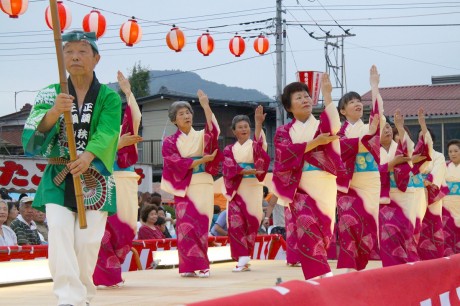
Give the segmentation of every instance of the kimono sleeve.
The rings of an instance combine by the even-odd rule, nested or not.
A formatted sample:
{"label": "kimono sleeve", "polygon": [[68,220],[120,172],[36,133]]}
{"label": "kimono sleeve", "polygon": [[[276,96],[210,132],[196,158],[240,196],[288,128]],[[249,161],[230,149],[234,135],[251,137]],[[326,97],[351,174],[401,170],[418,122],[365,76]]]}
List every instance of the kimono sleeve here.
{"label": "kimono sleeve", "polygon": [[225,197],[232,199],[235,194],[242,180],[243,176],[241,172],[243,169],[236,161],[232,152],[233,144],[225,147],[223,154],[224,160],[222,166],[222,171],[225,189],[226,191]]}
{"label": "kimono sleeve", "polygon": [[412,168],[412,172],[414,175],[419,173],[423,171],[423,167],[426,167],[431,159],[432,161],[433,149],[433,142],[430,133],[427,131],[425,134],[420,136],[416,146],[414,150],[414,155],[419,155],[425,157],[426,157],[426,159],[414,164]]}
{"label": "kimono sleeve", "polygon": [[307,143],[293,144],[289,132],[290,124],[281,126],[277,129],[274,140],[275,150],[276,149],[273,176],[274,193],[280,200],[281,203],[285,205],[289,204],[293,199],[299,184],[302,173],[302,169],[304,162],[304,153]]}
{"label": "kimono sleeve", "polygon": [[257,140],[254,134],[253,149],[253,155],[255,167],[256,170],[263,173],[255,174],[259,182],[263,182],[268,170],[270,162],[270,157],[266,151],[267,145],[265,135],[262,130],[260,136]]}
{"label": "kimono sleeve", "polygon": [[209,129],[208,125],[205,126],[204,139],[204,154],[209,155],[213,153],[217,148],[217,153],[213,161],[205,163],[205,171],[212,175],[217,175],[219,168],[220,163],[223,159],[222,152],[219,150],[218,139],[220,133],[220,129],[214,114],[212,116],[212,130]]}
{"label": "kimono sleeve", "polygon": [[37,129],[40,123],[46,114],[53,106],[55,102],[55,99],[59,91],[59,86],[51,85],[38,93],[35,99],[34,105],[25,124],[22,136],[22,142],[25,154],[30,156],[37,155],[42,155],[46,156],[56,141],[59,130],[59,123],[62,118],[58,120],[51,130],[45,133],[41,133]]}
{"label": "kimono sleeve", "polygon": [[162,190],[177,196],[184,196],[191,181],[193,169],[189,169],[193,162],[193,158],[182,158],[176,144],[178,133],[165,138],[162,148],[163,164],[163,169],[161,185]]}
{"label": "kimono sleeve", "polygon": [[[404,193],[406,191],[409,184],[411,171],[411,167],[409,163],[402,163],[394,167],[394,176],[397,188]],[[410,139],[406,132],[403,139],[398,142],[398,145],[395,156],[400,155],[408,157],[412,156],[413,148],[413,143]]]}

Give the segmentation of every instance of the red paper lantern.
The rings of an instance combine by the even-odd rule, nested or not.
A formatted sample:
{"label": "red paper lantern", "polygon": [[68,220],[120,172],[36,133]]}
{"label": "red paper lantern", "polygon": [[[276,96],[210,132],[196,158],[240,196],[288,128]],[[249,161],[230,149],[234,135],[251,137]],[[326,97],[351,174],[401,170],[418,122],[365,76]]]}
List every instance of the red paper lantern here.
{"label": "red paper lantern", "polygon": [[132,47],[132,46],[140,41],[142,37],[142,29],[133,16],[132,19],[130,19],[121,26],[120,31],[120,37],[126,44],[126,46]]}
{"label": "red paper lantern", "polygon": [[237,57],[239,57],[244,53],[245,49],[245,42],[243,38],[240,37],[242,36],[236,35],[232,38],[229,43],[229,48],[231,53]]}
{"label": "red paper lantern", "polygon": [[[59,19],[60,21],[61,34],[65,30],[70,27],[72,19],[72,17],[69,9],[61,2],[63,1],[57,1]],[[45,18],[47,26],[51,29],[53,29],[52,22],[51,11],[49,5],[46,9],[45,14]]]}
{"label": "red paper lantern", "polygon": [[263,35],[261,34],[255,39],[254,43],[254,47],[255,51],[261,55],[265,54],[268,51],[269,47],[269,40]]}
{"label": "red paper lantern", "polygon": [[83,30],[86,32],[95,32],[97,39],[101,37],[105,34],[106,30],[106,20],[104,16],[98,11],[96,10],[92,10],[89,14],[85,15],[85,16],[82,23]]}
{"label": "red paper lantern", "polygon": [[197,45],[198,51],[204,55],[204,56],[208,56],[209,54],[213,52],[214,46],[214,41],[212,37],[209,33],[204,33],[199,37],[197,41]]}
{"label": "red paper lantern", "polygon": [[166,38],[166,42],[169,48],[174,51],[179,52],[182,50],[186,43],[186,39],[184,34],[179,28],[174,25],[173,26],[173,27],[167,35]]}
{"label": "red paper lantern", "polygon": [[24,14],[28,7],[28,0],[0,0],[0,9],[4,12],[9,15],[10,18],[18,18],[19,15]]}

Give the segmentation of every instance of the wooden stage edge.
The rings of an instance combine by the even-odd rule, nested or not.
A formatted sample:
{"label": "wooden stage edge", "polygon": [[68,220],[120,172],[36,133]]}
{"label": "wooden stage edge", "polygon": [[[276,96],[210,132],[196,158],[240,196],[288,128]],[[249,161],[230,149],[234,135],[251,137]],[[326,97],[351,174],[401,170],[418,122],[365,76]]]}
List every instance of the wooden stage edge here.
{"label": "wooden stage edge", "polygon": [[[284,260],[252,260],[251,265],[251,271],[235,273],[231,271],[236,262],[217,263],[211,265],[211,277],[206,279],[196,278],[183,278],[179,276],[178,269],[164,269],[137,271],[124,273],[125,286],[117,289],[99,289],[96,296],[91,302],[91,306],[120,305],[182,305],[188,303],[213,299],[271,287],[275,286],[278,278],[284,281],[303,279],[301,267],[290,267],[286,265]],[[0,287],[1,305],[35,305],[40,306],[57,305],[57,301],[52,292],[52,282],[41,282],[37,283]],[[367,270],[381,267],[381,261],[371,261],[368,265]],[[335,269],[336,261],[329,262],[335,276],[344,273],[344,271]]]}

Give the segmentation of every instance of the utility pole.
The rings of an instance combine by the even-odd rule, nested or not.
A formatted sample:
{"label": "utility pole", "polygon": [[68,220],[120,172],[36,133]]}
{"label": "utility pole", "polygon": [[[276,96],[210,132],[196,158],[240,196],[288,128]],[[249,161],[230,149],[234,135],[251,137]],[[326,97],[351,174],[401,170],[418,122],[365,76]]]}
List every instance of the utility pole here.
{"label": "utility pole", "polygon": [[275,51],[276,55],[276,100],[277,104],[276,113],[276,126],[278,127],[284,124],[283,116],[283,107],[281,101],[282,88],[283,78],[283,50],[283,41],[282,20],[281,16],[282,12],[282,0],[276,0],[276,18],[275,22],[276,28],[276,45],[275,43],[276,49]]}
{"label": "utility pole", "polygon": [[330,74],[331,81],[333,85],[333,89],[340,89],[340,97],[342,97],[344,93],[344,87],[346,91],[345,67],[344,44],[344,38],[349,37],[355,36],[357,35],[348,33],[343,35],[327,35],[323,37],[316,38],[320,40],[325,39],[325,47],[324,45],[326,64],[326,73]]}

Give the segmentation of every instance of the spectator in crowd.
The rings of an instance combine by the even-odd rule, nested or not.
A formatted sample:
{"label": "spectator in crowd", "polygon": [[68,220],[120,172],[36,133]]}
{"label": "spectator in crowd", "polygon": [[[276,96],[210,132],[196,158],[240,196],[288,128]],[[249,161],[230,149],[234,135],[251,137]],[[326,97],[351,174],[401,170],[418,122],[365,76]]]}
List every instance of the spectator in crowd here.
{"label": "spectator in crowd", "polygon": [[219,205],[214,205],[214,210],[212,219],[210,229],[211,230],[216,222],[220,213],[221,213],[221,209]]}
{"label": "spectator in crowd", "polygon": [[161,231],[165,234],[166,238],[176,238],[176,234],[174,226],[175,225],[175,221],[172,217],[170,212],[166,211],[164,207],[160,206],[158,212],[158,216],[164,219],[165,221],[165,227],[167,234],[163,231]]}
{"label": "spectator in crowd", "polygon": [[1,199],[0,200],[0,246],[12,246],[17,245],[17,238],[15,232],[9,227],[5,225],[6,220],[7,222],[8,214],[8,205],[5,200]]}
{"label": "spectator in crowd", "polygon": [[213,227],[211,230],[211,234],[214,236],[227,236],[228,234],[227,215],[227,210],[225,210],[220,213],[218,218]]}
{"label": "spectator in crowd", "polygon": [[8,202],[8,217],[6,222],[5,225],[10,227],[11,224],[13,220],[15,220],[18,216],[19,213],[18,208],[18,203],[14,202]]}
{"label": "spectator in crowd", "polygon": [[1,188],[0,191],[0,195],[1,199],[8,200],[12,201],[13,200],[9,194],[7,189],[5,188]]}
{"label": "spectator in crowd", "polygon": [[[166,227],[166,222],[165,218],[159,216],[156,222],[155,221],[155,226],[162,232],[165,238],[171,238],[171,236],[167,228]],[[159,210],[159,214],[160,212],[162,210]]]}
{"label": "spectator in crowd", "polygon": [[267,186],[263,186],[263,195],[262,206],[263,212],[265,215],[268,205],[269,207],[268,201],[266,199],[269,193],[269,190]]}
{"label": "spectator in crowd", "polygon": [[151,204],[144,206],[141,212],[141,219],[143,223],[139,230],[138,239],[142,240],[149,239],[162,239],[166,237],[164,235],[155,225],[158,219],[158,206]]}
{"label": "spectator in crowd", "polygon": [[42,235],[43,238],[42,241],[47,242],[48,240],[48,226],[46,220],[46,213],[35,209],[33,209],[34,211],[33,219],[37,227],[38,232]]}
{"label": "spectator in crowd", "polygon": [[18,199],[18,203],[23,197],[25,197],[29,196],[25,193],[21,193]]}
{"label": "spectator in crowd", "polygon": [[19,206],[19,211],[20,215],[11,223],[11,227],[17,236],[17,240],[19,245],[41,245],[41,240],[37,230],[37,226],[33,220],[34,213],[34,209],[32,207],[33,198],[29,197],[25,197],[21,199]]}

